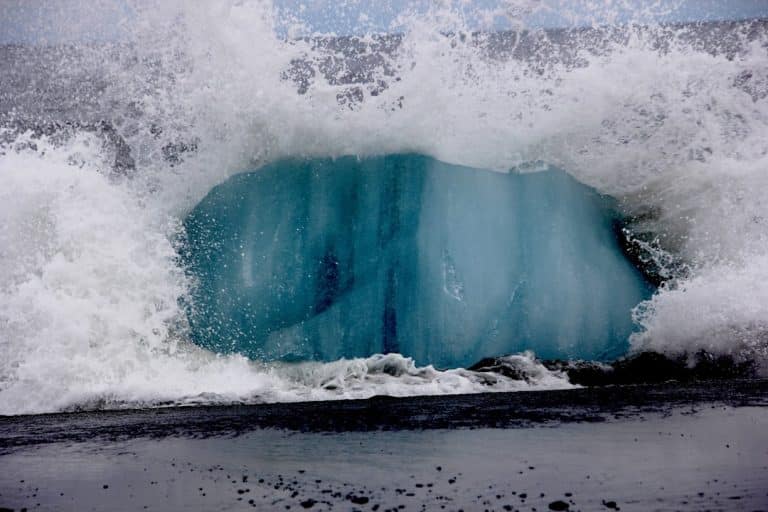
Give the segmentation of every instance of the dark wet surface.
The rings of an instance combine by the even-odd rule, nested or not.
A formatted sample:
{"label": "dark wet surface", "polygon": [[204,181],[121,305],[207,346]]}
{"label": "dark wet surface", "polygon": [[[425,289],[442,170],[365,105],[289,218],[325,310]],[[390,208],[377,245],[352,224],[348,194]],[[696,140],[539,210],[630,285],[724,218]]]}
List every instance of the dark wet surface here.
{"label": "dark wet surface", "polygon": [[650,385],[614,386],[556,391],[542,391],[397,398],[380,396],[365,400],[167,408],[102,412],[87,412],[30,416],[0,417],[0,454],[29,445],[100,440],[111,442],[141,437],[155,438],[174,437],[198,438],[240,435],[251,431],[272,428],[306,432],[335,432],[472,428],[516,428],[540,425],[551,426],[566,423],[598,423],[653,413],[665,414],[681,406],[690,406],[693,410],[715,404],[735,407],[768,405],[768,380],[733,380],[684,384],[670,383]]}
{"label": "dark wet surface", "polygon": [[39,510],[537,510],[768,510],[768,381],[733,381],[687,385],[633,386],[553,392],[526,392],[502,394],[245,406],[184,408],[0,418],[0,508]]}

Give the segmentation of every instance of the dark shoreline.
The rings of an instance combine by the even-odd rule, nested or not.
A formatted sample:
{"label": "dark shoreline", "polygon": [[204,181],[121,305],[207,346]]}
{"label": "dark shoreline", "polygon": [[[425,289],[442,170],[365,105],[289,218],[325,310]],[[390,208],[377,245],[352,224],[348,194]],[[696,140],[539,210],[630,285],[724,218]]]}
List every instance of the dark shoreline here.
{"label": "dark shoreline", "polygon": [[394,511],[405,510],[488,511],[609,510],[635,511],[768,510],[768,379],[601,387],[570,390],[400,398],[377,397],[365,400],[66,413],[0,418],[0,510],[186,511],[191,510],[231,510]]}
{"label": "dark shoreline", "polygon": [[235,436],[262,429],[280,429],[299,432],[353,432],[450,429],[519,428],[577,423],[600,423],[626,417],[641,418],[644,414],[665,413],[680,407],[689,407],[694,410],[706,407],[726,406],[731,407],[768,406],[768,379],[741,380],[611,386],[552,391],[528,391],[463,395],[418,396],[401,398],[378,396],[369,399],[244,405],[165,407],[145,409],[95,411],[0,417],[0,454],[31,446],[63,442],[73,443],[91,441],[115,442],[136,438],[162,439],[168,437],[204,438],[222,436]]}

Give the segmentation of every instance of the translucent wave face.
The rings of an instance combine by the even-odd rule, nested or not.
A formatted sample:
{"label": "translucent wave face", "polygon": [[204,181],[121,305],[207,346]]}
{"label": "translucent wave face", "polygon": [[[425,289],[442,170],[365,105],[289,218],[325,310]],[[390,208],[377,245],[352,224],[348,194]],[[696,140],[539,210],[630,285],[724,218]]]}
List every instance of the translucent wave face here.
{"label": "translucent wave face", "polygon": [[[575,179],[616,199],[630,219],[630,234],[652,248],[648,256],[667,270],[668,283],[634,312],[642,330],[631,338],[632,346],[674,353],[707,350],[760,358],[766,353],[766,251],[768,141],[768,62],[764,22],[712,26],[624,27],[608,30],[523,33],[526,16],[538,3],[514,3],[499,13],[515,31],[504,37],[473,34],[474,25],[450,5],[403,14],[396,23],[403,31],[393,40],[363,37],[352,52],[315,40],[278,37],[285,22],[268,3],[237,1],[193,5],[187,2],[135,3],[124,21],[125,40],[107,45],[81,45],[54,70],[45,87],[66,91],[83,76],[98,87],[57,95],[62,112],[24,107],[1,119],[21,121],[32,111],[50,120],[63,115],[84,125],[106,119],[131,151],[132,169],[114,177],[99,146],[55,149],[37,140],[42,159],[5,148],[0,160],[4,184],[2,214],[3,257],[12,263],[2,268],[0,412],[53,410],[101,397],[117,402],[170,400],[210,392],[218,396],[286,398],[293,384],[240,358],[218,358],[187,345],[181,307],[188,286],[177,258],[180,220],[215,186],[230,176],[285,157],[365,156],[418,152],[449,163],[502,171],[541,162],[566,170]],[[18,82],[34,104],[34,86]],[[610,6],[598,18],[610,19]]]}
{"label": "translucent wave face", "polygon": [[614,227],[619,221],[610,201],[559,171],[508,175],[446,164],[420,155],[390,155],[386,157],[290,160],[234,177],[215,188],[186,218],[185,263],[196,283],[189,307],[192,338],[213,351],[242,353],[258,360],[326,360],[395,352],[438,367],[470,366],[481,358],[531,349],[544,358],[612,359],[625,353],[632,326],[631,310],[651,291],[624,255]]}

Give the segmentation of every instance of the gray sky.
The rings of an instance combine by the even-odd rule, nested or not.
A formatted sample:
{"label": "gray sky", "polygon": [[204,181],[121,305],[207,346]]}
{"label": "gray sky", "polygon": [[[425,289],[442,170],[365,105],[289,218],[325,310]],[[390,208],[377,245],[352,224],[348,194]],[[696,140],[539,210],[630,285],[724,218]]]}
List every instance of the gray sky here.
{"label": "gray sky", "polygon": [[[589,24],[594,23],[603,24],[632,21],[645,22],[657,22],[742,19],[768,17],[768,0],[543,0],[532,0],[527,3],[541,6],[535,13],[523,18],[525,25],[531,28],[547,28]],[[366,28],[376,31],[387,31],[398,14],[406,9],[426,11],[433,0],[276,0],[274,5],[295,13],[300,5],[304,7],[301,19],[316,31],[344,33],[356,32]],[[501,0],[474,0],[467,2],[454,1],[456,5],[464,3],[468,20],[476,18],[477,12],[512,3]],[[594,9],[595,4],[605,5],[611,3],[608,9]],[[366,20],[361,22],[360,13],[366,14]],[[495,28],[505,28],[501,22]]]}
{"label": "gray sky", "polygon": [[[130,30],[133,12],[126,0],[0,0],[0,43],[18,42],[31,43],[56,43],[69,41],[122,40]],[[579,24],[636,21],[684,21],[768,17],[768,0],[613,0],[611,12],[617,16],[609,18],[598,13],[590,6],[606,3],[612,0],[531,0],[544,7],[522,21],[531,28],[571,26],[575,23]],[[397,15],[407,10],[419,12],[427,10],[433,0],[273,0],[279,12],[295,16],[313,32],[348,34],[368,31],[383,32],[398,29],[393,23]],[[479,26],[478,13],[504,4],[504,0],[485,0],[463,1],[455,0],[456,5],[462,4],[468,21]],[[503,20],[497,18],[494,28],[505,28]],[[637,13],[651,11],[638,19]]]}

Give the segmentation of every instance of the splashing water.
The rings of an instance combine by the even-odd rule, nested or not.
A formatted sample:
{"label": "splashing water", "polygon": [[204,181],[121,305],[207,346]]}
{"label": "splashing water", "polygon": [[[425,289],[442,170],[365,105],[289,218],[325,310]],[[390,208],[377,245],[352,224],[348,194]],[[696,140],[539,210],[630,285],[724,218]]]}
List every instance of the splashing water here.
{"label": "splashing water", "polygon": [[128,4],[117,40],[60,45],[3,46],[0,127],[0,414],[96,407],[335,398],[569,386],[567,379],[538,365],[530,354],[517,357],[532,369],[523,381],[459,370],[438,371],[394,354],[326,363],[265,363],[234,355],[215,355],[190,343],[184,305],[193,281],[178,256],[184,245],[183,219],[213,187],[231,176],[283,159],[421,153],[451,164],[501,171],[535,172],[553,166],[616,201],[647,270],[661,276],[658,291],[632,311],[637,328],[628,341],[633,349],[678,354],[703,350],[764,362],[768,354],[768,203],[768,44],[765,20],[689,24],[640,24],[614,16],[611,8],[589,11],[595,20],[623,22],[590,26],[589,17],[572,14],[578,28],[543,30],[525,24],[545,7],[536,2],[514,2],[470,16],[452,3],[401,12],[388,33],[333,38],[302,24],[297,10],[262,2],[221,2],[201,6],[172,2]]}

